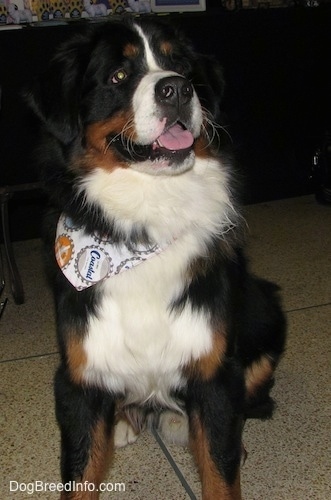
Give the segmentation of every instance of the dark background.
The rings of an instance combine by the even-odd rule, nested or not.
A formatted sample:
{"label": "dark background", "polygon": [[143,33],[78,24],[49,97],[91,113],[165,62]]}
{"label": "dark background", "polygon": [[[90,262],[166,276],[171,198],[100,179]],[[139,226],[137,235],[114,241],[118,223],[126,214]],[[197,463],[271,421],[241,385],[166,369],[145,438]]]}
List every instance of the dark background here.
{"label": "dark background", "polygon": [[[331,128],[331,108],[330,104],[331,82],[329,71],[331,56],[331,4],[314,8],[258,9],[229,12],[213,7],[220,4],[214,1],[206,13],[174,14],[162,17],[169,22],[179,25],[193,41],[197,51],[215,55],[223,66],[227,85],[223,105],[237,152],[241,175],[245,182],[244,203],[252,203],[307,194],[314,190],[310,180],[312,155],[321,142],[325,131]],[[85,23],[74,22],[66,26],[27,27],[20,30],[0,31],[0,44],[2,56],[0,70],[0,84],[2,88],[2,106],[0,114],[0,186],[20,184],[37,180],[37,174],[34,170],[31,152],[34,142],[34,133],[21,100],[21,91],[42,68],[60,43],[75,32],[83,30]],[[25,193],[15,196],[10,202],[10,226],[13,239],[22,239],[39,236],[41,216],[45,201],[38,193]]]}

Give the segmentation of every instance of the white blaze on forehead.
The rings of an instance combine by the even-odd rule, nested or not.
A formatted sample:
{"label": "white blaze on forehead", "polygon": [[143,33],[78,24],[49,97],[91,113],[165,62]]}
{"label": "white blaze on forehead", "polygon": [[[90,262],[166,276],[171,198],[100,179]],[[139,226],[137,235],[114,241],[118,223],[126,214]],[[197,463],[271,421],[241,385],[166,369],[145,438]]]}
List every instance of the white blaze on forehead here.
{"label": "white blaze on forehead", "polygon": [[157,63],[146,36],[140,26],[135,25],[135,28],[142,40],[144,45],[145,55],[146,62],[148,67],[149,71],[160,71],[161,69],[159,65]]}
{"label": "white blaze on forehead", "polygon": [[[155,86],[161,79],[172,76],[182,76],[173,71],[162,69],[157,62],[147,37],[141,27],[135,25],[135,28],[141,39],[144,45],[145,59],[148,70],[141,80],[133,96],[132,101],[136,134],[136,142],[143,145],[152,144],[162,133],[166,125],[166,119],[159,104],[155,98]],[[194,90],[191,105],[191,123],[189,127],[195,139],[200,133],[202,122],[202,109],[196,92]]]}
{"label": "white blaze on forehead", "polygon": [[160,114],[159,106],[155,99],[155,86],[159,80],[167,76],[170,76],[174,74],[173,72],[157,71],[147,73],[142,79],[137,88],[133,97],[133,101],[134,119],[136,127],[137,139],[142,144],[151,144],[163,131],[166,124],[166,118]]}

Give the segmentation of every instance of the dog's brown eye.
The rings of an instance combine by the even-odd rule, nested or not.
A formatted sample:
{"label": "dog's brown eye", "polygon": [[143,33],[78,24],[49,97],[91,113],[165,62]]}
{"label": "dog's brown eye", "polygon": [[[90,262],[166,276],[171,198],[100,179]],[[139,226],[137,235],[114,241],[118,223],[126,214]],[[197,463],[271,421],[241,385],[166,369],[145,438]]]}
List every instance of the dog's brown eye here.
{"label": "dog's brown eye", "polygon": [[111,78],[111,82],[115,84],[121,83],[122,81],[126,79],[128,75],[127,74],[125,70],[121,68],[115,72]]}

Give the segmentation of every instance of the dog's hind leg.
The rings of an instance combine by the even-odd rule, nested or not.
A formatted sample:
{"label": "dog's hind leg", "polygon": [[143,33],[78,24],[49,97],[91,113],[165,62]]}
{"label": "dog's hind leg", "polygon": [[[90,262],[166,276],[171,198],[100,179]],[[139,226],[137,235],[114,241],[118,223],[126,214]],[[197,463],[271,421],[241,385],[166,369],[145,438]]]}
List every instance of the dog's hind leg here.
{"label": "dog's hind leg", "polygon": [[71,381],[65,369],[61,367],[57,372],[55,380],[56,413],[61,433],[61,466],[63,489],[60,499],[67,500],[95,500],[99,498],[98,487],[105,475],[113,452],[113,431],[115,404],[110,396],[96,389],[85,388],[75,384]]}
{"label": "dog's hind leg", "polygon": [[244,390],[241,377],[238,378],[238,385],[235,381],[236,376],[233,370],[222,370],[210,381],[195,381],[191,383],[188,392],[187,409],[189,417],[190,431],[190,444],[197,463],[202,485],[202,500],[241,500],[240,479],[240,466],[242,451],[242,428],[243,424],[242,407],[244,400]]}
{"label": "dog's hind leg", "polygon": [[249,275],[246,282],[244,308],[240,323],[237,352],[244,368],[247,403],[245,413],[246,418],[271,418],[275,404],[269,395],[274,383],[274,372],[280,360],[285,348],[286,338],[286,318],[282,308],[278,287],[272,283]]}

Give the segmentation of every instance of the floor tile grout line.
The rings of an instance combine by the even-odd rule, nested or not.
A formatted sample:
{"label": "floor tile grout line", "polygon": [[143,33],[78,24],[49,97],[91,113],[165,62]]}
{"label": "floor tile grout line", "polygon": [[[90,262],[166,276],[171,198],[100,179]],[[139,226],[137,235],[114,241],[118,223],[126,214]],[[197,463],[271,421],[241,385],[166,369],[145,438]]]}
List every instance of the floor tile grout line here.
{"label": "floor tile grout line", "polygon": [[44,353],[42,354],[38,354],[27,356],[16,358],[7,359],[3,360],[0,360],[0,364],[3,364],[13,362],[26,360],[31,359],[47,357],[57,355],[59,354],[59,351],[55,351],[55,352]]}
{"label": "floor tile grout line", "polygon": [[331,301],[326,303],[319,304],[307,306],[295,308],[287,310],[285,310],[285,313],[288,314],[293,312],[302,311],[306,310],[319,308],[322,307],[326,307],[331,305]]}
{"label": "floor tile grout line", "polygon": [[[1,364],[29,359],[39,358],[42,357],[56,355],[54,354],[59,354],[59,351],[53,351],[55,352],[46,353],[20,357],[19,358],[15,358],[0,360],[0,364]],[[285,314],[289,314],[295,312],[308,310],[313,309],[330,306],[331,302],[326,302],[328,303],[324,303],[301,307],[285,310]]]}
{"label": "floor tile grout line", "polygon": [[155,427],[151,427],[151,431],[154,437],[165,456],[185,490],[191,500],[197,500],[197,499],[181,471],[180,470],[172,456],[162,439],[158,433]]}

